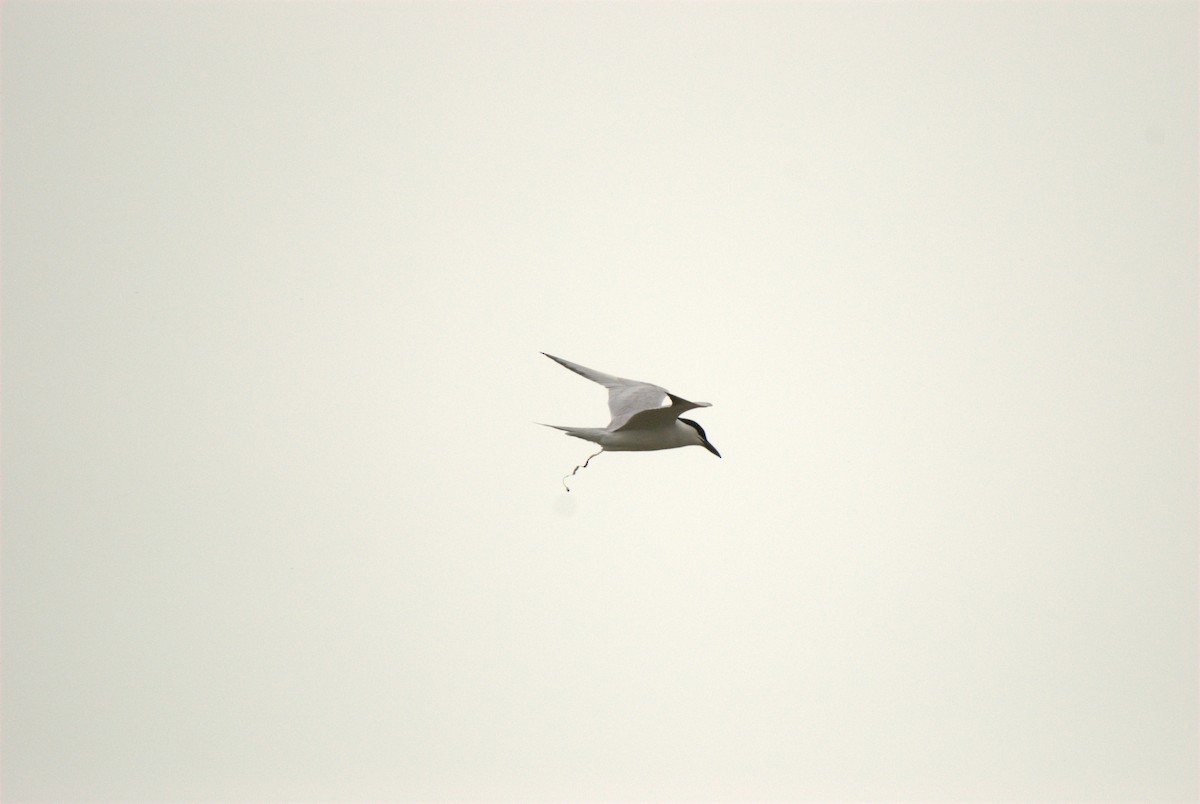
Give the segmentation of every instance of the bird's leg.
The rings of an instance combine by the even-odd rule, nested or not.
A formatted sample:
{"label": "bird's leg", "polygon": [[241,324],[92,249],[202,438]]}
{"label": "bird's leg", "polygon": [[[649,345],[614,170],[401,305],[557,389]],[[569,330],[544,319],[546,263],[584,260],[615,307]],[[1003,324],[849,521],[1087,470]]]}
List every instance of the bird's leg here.
{"label": "bird's leg", "polygon": [[565,489],[569,493],[570,490],[566,482],[568,478],[572,477],[582,468],[586,468],[591,459],[597,456],[603,452],[603,448],[587,458],[583,464],[576,466],[574,470],[568,475],[563,477],[562,481]]}

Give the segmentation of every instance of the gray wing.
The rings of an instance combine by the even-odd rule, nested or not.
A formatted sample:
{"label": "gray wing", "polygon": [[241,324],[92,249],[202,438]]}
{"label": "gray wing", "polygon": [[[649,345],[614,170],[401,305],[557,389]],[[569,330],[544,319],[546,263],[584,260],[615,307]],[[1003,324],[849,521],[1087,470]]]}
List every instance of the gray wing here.
{"label": "gray wing", "polygon": [[[648,412],[669,411],[673,409],[673,405],[666,405],[671,396],[666,390],[653,384],[621,378],[591,369],[543,352],[544,355],[570,370],[606,387],[609,392],[609,408],[612,419],[607,429],[614,430],[619,429],[639,413]],[[672,416],[697,406],[692,403],[686,403],[689,407],[682,408]],[[649,422],[645,426],[651,426]]]}
{"label": "gray wing", "polygon": [[667,396],[670,401],[671,405],[649,409],[644,409],[629,416],[623,423],[612,428],[622,430],[653,429],[664,425],[689,410],[710,406],[710,403],[688,401],[667,392]]}

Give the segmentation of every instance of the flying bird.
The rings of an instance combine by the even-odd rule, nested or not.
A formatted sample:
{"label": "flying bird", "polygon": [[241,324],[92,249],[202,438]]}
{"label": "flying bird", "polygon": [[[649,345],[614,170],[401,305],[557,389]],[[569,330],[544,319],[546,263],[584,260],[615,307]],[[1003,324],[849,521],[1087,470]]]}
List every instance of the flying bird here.
{"label": "flying bird", "polygon": [[689,401],[673,394],[658,385],[625,379],[594,370],[543,352],[545,356],[574,372],[607,388],[612,419],[607,427],[577,427],[546,425],[563,431],[572,436],[599,444],[602,448],[574,470],[571,475],[587,465],[593,457],[605,451],[644,451],[668,449],[692,445],[701,446],[720,458],[720,453],[707,439],[704,429],[695,421],[679,417],[682,413],[696,408],[709,407],[710,403]]}

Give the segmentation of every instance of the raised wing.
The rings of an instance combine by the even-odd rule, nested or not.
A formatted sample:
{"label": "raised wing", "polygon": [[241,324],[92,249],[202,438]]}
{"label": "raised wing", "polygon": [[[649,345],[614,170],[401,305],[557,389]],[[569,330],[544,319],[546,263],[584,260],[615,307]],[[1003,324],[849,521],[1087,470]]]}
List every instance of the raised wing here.
{"label": "raised wing", "polygon": [[634,413],[626,418],[621,424],[611,426],[615,430],[654,429],[665,425],[685,412],[692,409],[710,406],[710,403],[702,403],[690,402],[667,392],[667,396],[671,404],[665,406],[642,410]]}
{"label": "raised wing", "polygon": [[[634,416],[645,411],[671,410],[674,405],[667,405],[668,400],[672,398],[666,390],[653,384],[621,378],[591,369],[555,356],[543,352],[544,355],[570,370],[606,387],[609,392],[609,407],[612,418],[608,429],[615,430],[621,428]],[[689,407],[680,408],[679,413],[697,406],[692,403],[686,403]]]}

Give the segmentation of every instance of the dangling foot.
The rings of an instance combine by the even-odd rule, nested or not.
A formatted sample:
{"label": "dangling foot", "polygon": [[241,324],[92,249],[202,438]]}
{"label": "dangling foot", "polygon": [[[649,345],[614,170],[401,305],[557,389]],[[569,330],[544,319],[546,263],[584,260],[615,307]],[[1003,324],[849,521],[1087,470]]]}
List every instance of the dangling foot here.
{"label": "dangling foot", "polygon": [[574,470],[568,475],[563,477],[562,481],[565,489],[569,494],[570,490],[566,482],[568,478],[572,477],[582,468],[586,468],[591,459],[601,454],[604,450],[602,449],[587,458],[583,464],[576,466]]}

